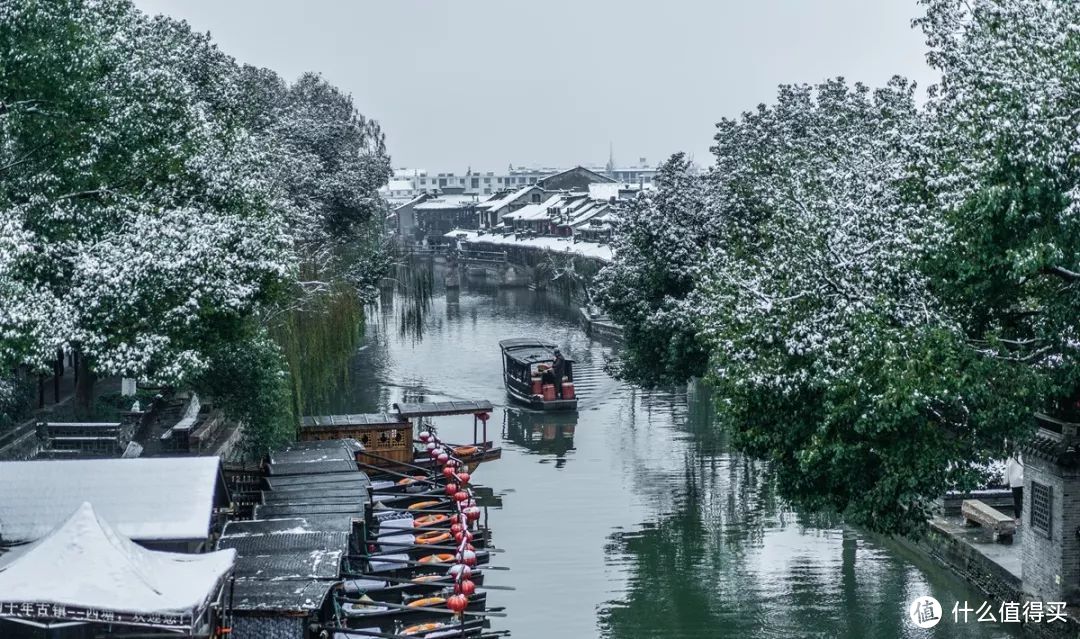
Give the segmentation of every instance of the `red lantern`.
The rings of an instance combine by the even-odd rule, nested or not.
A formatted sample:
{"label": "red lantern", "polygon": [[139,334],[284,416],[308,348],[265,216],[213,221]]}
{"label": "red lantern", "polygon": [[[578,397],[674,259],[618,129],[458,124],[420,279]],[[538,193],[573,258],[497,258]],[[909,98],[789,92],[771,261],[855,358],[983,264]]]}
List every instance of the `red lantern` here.
{"label": "red lantern", "polygon": [[466,579],[470,578],[472,574],[472,569],[467,565],[459,563],[452,566],[449,570],[449,574],[455,577],[455,578]]}
{"label": "red lantern", "polygon": [[454,496],[455,500],[459,502],[463,502],[468,499],[469,496],[467,492],[463,491],[458,491]]}
{"label": "red lantern", "polygon": [[449,479],[454,476],[454,469],[449,465],[443,467],[443,473],[445,477]]}
{"label": "red lantern", "polygon": [[461,484],[464,485],[468,483],[471,477],[469,473],[463,473],[458,473],[458,478]]}
{"label": "red lantern", "polygon": [[433,442],[428,441],[425,446],[426,450],[431,451],[435,449],[437,445]]}
{"label": "red lantern", "polygon": [[438,455],[437,460],[438,462],[442,464],[446,464],[449,459],[449,455],[448,455],[444,452],[443,452]]}
{"label": "red lantern", "polygon": [[459,594],[450,597],[447,601],[447,607],[454,612],[458,614],[462,613],[466,608],[468,604],[468,600],[466,596]]}
{"label": "red lantern", "polygon": [[458,490],[458,486],[453,483],[448,483],[445,488],[446,494],[449,495],[454,495]]}
{"label": "red lantern", "polygon": [[457,588],[460,588],[460,593],[468,596],[472,595],[475,591],[475,583],[468,579],[464,579],[457,584]]}
{"label": "red lantern", "polygon": [[471,532],[458,530],[454,532],[454,537],[456,542],[462,542],[463,540],[470,541],[474,538]]}
{"label": "red lantern", "polygon": [[451,525],[451,532],[455,534],[457,534],[461,533],[464,529],[461,523],[455,523]]}
{"label": "red lantern", "polygon": [[466,509],[465,514],[469,521],[477,521],[480,517],[480,509],[476,507],[471,507]]}
{"label": "red lantern", "polygon": [[432,435],[429,431],[422,431],[419,435],[419,439],[423,442],[428,442]]}
{"label": "red lantern", "polygon": [[458,554],[460,558],[459,561],[464,564],[468,566],[472,566],[476,565],[477,560],[475,552],[471,550],[467,550],[463,552]]}

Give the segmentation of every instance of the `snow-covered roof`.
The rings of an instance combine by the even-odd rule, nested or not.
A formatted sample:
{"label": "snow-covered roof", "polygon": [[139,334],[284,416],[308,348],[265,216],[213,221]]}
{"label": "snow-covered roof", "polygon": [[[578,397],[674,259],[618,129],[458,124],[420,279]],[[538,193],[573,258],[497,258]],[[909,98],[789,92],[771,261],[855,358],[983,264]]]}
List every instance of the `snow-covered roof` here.
{"label": "snow-covered roof", "polygon": [[616,183],[589,183],[589,196],[594,199],[607,201],[611,198],[619,198],[620,189],[624,188],[623,185]]}
{"label": "snow-covered roof", "polygon": [[557,194],[549,197],[548,199],[541,203],[530,204],[503,216],[504,219],[519,220],[534,220],[543,219],[548,217],[548,208],[557,205],[564,195]]}
{"label": "snow-covered roof", "polygon": [[535,185],[529,185],[512,192],[500,195],[496,195],[480,204],[479,207],[490,211],[497,211],[510,204],[527,195],[533,190],[540,188]]}
{"label": "snow-covered roof", "polygon": [[600,259],[606,261],[611,261],[613,254],[611,247],[590,242],[572,242],[570,238],[548,237],[540,237],[519,239],[514,235],[508,235],[488,234],[480,235],[475,231],[456,229],[445,234],[444,237],[465,242],[489,243],[497,245],[528,246],[557,252],[573,254]]}
{"label": "snow-covered roof", "polygon": [[118,623],[140,623],[136,616],[146,617],[142,625],[177,627],[190,626],[217,591],[234,563],[235,551],[226,550],[203,554],[181,554],[148,550],[133,542],[97,514],[90,503],[84,502],[68,513],[60,525],[39,540],[0,557],[0,602],[28,602],[47,604],[45,617],[68,619],[66,608],[112,613]]}
{"label": "snow-covered roof", "polygon": [[0,463],[0,538],[7,542],[36,540],[47,534],[84,502],[88,502],[123,535],[138,540],[193,540],[207,538],[219,475],[219,457],[155,457],[131,459],[45,460]]}
{"label": "snow-covered roof", "polygon": [[403,207],[423,201],[429,197],[427,194],[422,193],[410,199],[402,201],[395,206],[394,209],[395,212]]}
{"label": "snow-covered roof", "polygon": [[474,195],[466,194],[442,195],[419,204],[414,207],[417,210],[429,210],[452,209],[462,208],[467,205],[476,204],[477,200]]}
{"label": "snow-covered roof", "polygon": [[568,224],[573,227],[579,227],[588,223],[593,218],[603,213],[607,209],[607,205],[600,203],[593,202],[575,212]]}

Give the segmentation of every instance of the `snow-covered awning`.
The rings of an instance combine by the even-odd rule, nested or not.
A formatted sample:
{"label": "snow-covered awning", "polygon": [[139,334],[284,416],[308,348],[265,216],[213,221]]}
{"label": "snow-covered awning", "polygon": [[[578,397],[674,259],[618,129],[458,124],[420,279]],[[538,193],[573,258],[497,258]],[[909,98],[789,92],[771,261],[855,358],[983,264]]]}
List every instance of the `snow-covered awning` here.
{"label": "snow-covered awning", "polygon": [[60,523],[83,502],[89,502],[122,534],[138,541],[200,540],[208,537],[213,507],[226,503],[226,490],[222,483],[219,457],[156,457],[133,459],[43,460],[0,463],[0,537],[4,542],[31,541],[41,538]]}
{"label": "snow-covered awning", "polygon": [[178,554],[145,549],[119,533],[107,522],[98,517],[90,503],[83,503],[61,525],[39,540],[0,556],[0,618],[92,622],[175,629],[191,629],[199,623],[211,602],[217,597],[234,561],[235,550],[225,550],[204,554]]}

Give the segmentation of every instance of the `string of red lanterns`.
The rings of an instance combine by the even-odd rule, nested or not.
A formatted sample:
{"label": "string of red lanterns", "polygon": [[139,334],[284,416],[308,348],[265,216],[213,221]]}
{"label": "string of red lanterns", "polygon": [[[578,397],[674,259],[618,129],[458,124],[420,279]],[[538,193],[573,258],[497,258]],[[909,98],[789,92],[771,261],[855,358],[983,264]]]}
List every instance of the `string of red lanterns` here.
{"label": "string of red lanterns", "polygon": [[452,450],[443,444],[434,432],[429,430],[419,433],[419,439],[424,442],[429,455],[442,466],[442,473],[446,479],[445,492],[452,499],[457,512],[453,517],[457,520],[451,526],[451,532],[457,545],[455,564],[450,567],[449,573],[454,579],[454,594],[447,601],[447,607],[460,617],[468,606],[468,599],[475,591],[475,584],[470,578],[477,561],[475,549],[472,543],[474,536],[469,524],[478,520],[480,516],[480,510],[475,501],[468,486],[471,477],[468,472],[458,472],[458,468],[462,466],[462,462],[451,454]]}

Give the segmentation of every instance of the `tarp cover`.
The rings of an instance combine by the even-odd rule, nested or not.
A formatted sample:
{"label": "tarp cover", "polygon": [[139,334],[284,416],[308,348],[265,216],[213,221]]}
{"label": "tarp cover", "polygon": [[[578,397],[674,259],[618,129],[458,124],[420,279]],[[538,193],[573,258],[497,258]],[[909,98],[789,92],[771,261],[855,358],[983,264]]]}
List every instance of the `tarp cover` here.
{"label": "tarp cover", "polygon": [[216,595],[221,583],[233,565],[235,550],[226,550],[203,554],[180,554],[148,550],[134,543],[100,518],[89,503],[84,503],[58,527],[46,536],[31,544],[16,549],[0,557],[0,614],[18,609],[4,605],[13,602],[32,602],[36,604],[50,604],[49,610],[69,608],[115,614],[129,620],[137,616],[158,617],[165,615],[183,619],[182,625],[198,617],[210,598]]}

